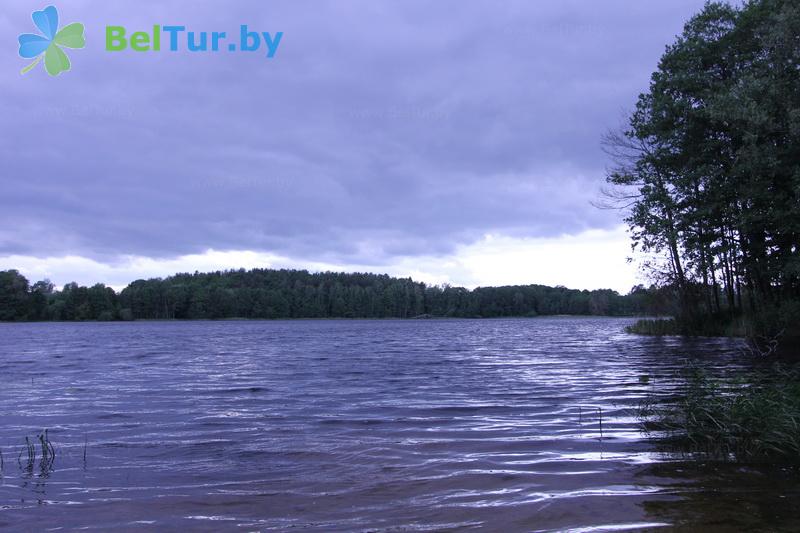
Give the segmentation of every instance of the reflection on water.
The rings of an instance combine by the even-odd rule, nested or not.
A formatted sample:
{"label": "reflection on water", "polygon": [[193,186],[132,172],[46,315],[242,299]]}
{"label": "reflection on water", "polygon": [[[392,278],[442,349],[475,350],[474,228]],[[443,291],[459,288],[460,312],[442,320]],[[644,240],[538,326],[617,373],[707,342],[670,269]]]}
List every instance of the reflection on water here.
{"label": "reflection on water", "polygon": [[[642,338],[621,333],[627,319],[544,318],[528,320],[173,322],[101,324],[0,324],[0,413],[0,448],[5,460],[0,488],[0,526],[45,528],[243,530],[451,530],[455,529],[607,531],[716,524],[707,512],[708,496],[756,473],[702,471],[657,452],[640,436],[633,408],[655,386],[670,388],[676,368],[689,356],[718,373],[734,368],[736,341]],[[57,457],[46,473],[16,460],[27,436],[34,436],[48,427]],[[786,473],[786,491],[751,483],[730,494],[732,506],[762,495],[797,502],[797,490],[788,488],[796,473]],[[727,524],[753,525],[770,517],[739,519],[726,514]]]}
{"label": "reflection on water", "polygon": [[652,517],[658,517],[674,525],[675,530],[697,531],[800,531],[800,516],[797,509],[800,504],[800,473],[796,468],[778,466],[772,467],[713,463],[681,462],[653,464],[647,471],[663,478],[663,484],[670,484],[676,497],[668,500],[658,499],[644,502],[644,506]]}

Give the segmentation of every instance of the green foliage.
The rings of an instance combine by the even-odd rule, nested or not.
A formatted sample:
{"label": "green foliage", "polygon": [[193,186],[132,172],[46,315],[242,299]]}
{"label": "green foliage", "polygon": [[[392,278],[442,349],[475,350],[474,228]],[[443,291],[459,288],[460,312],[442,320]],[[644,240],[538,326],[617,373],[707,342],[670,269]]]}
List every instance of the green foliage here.
{"label": "green foliage", "polygon": [[482,287],[471,291],[461,287],[429,286],[409,279],[362,273],[349,274],[329,272],[315,273],[299,270],[276,270],[257,269],[207,273],[179,274],[167,278],[134,281],[118,294],[112,289],[101,284],[86,288],[70,282],[60,291],[55,291],[49,282],[39,282],[29,289],[27,280],[14,271],[0,273],[0,295],[7,293],[13,295],[0,300],[0,313],[3,320],[85,320],[273,318],[410,318],[420,316],[456,317],[502,317],[568,314],[623,316],[651,314],[661,307],[663,296],[659,290],[637,286],[626,297],[610,290],[584,291],[538,285],[500,287]]}
{"label": "green foliage", "polygon": [[21,320],[25,320],[29,318],[31,314],[31,303],[28,298],[29,285],[27,279],[14,269],[8,271],[0,272],[0,320],[4,321]]}
{"label": "green foliage", "polygon": [[675,399],[666,401],[653,397],[643,404],[639,414],[646,431],[657,436],[664,443],[681,451],[705,457],[726,460],[800,462],[800,372],[796,369],[787,369],[777,366],[765,371],[755,371],[734,379],[714,380],[697,367],[689,366],[683,372],[684,386]]}
{"label": "green foliage", "polygon": [[708,315],[698,318],[691,322],[677,320],[673,318],[667,319],[641,319],[631,325],[626,327],[625,332],[634,334],[658,336],[680,335],[716,337],[744,337],[750,334],[749,323],[745,322],[741,317],[735,318],[725,315]]}
{"label": "green foliage", "polygon": [[625,330],[628,333],[644,335],[664,336],[665,335],[680,335],[681,333],[675,319],[641,319],[631,325],[626,327]]}
{"label": "green foliage", "polygon": [[57,291],[49,280],[40,281],[30,286],[28,280],[15,270],[0,271],[0,321],[53,320],[114,320],[118,318],[118,297],[112,289],[101,284],[89,288],[81,287],[74,283],[67,284],[62,291]]}
{"label": "green foliage", "polygon": [[447,317],[478,317],[533,316],[540,314],[626,315],[644,311],[639,307],[633,307],[634,300],[611,291],[581,291],[535,285],[527,286],[480,288],[470,291],[461,287],[429,286],[407,279],[364,273],[347,274],[330,272],[312,273],[300,270],[272,270],[257,269],[209,273],[179,274],[165,279],[137,280],[120,293],[121,306],[131,309],[134,318],[166,319],[180,318],[409,318],[424,315]]}
{"label": "green foliage", "polygon": [[800,32],[800,5],[791,0],[756,0],[737,6],[712,1],[685,25],[683,32],[662,56],[647,93],[641,95],[625,131],[609,135],[605,143],[616,164],[607,178],[617,189],[614,197],[629,208],[627,220],[634,237],[634,245],[648,252],[665,253],[668,267],[661,274],[662,284],[675,287],[680,305],[676,314],[683,329],[716,324],[723,315],[733,328],[738,317],[746,314],[754,331],[766,335],[775,323],[757,319],[788,303],[800,301],[800,131],[800,49],[796,40]]}

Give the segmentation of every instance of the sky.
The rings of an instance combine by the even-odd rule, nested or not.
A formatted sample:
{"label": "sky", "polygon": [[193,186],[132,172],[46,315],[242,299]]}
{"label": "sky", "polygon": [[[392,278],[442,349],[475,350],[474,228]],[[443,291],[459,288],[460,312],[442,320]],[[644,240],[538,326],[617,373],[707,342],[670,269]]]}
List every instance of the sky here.
{"label": "sky", "polygon": [[[41,65],[22,76],[19,71],[32,61],[18,56],[17,35],[36,32],[30,14],[48,3],[13,2],[0,15],[0,161],[0,269],[16,268],[33,281],[47,277],[59,285],[104,283],[119,288],[136,279],[229,268],[297,268],[388,273],[430,283],[476,286],[538,283],[584,289],[611,288],[624,293],[642,280],[620,212],[594,208],[610,162],[599,146],[602,133],[619,126],[647,84],[661,54],[690,16],[702,8],[702,0],[624,1],[579,1],[253,0],[232,2],[60,0],[57,4],[61,27],[74,21],[85,24],[86,48],[67,51],[73,69],[51,78]],[[272,58],[264,52],[190,52],[181,33],[177,51],[169,51],[165,34],[160,52],[106,51],[105,26],[124,26],[127,34],[154,26],[184,25],[187,31],[225,32],[238,44],[240,29],[283,34]]]}

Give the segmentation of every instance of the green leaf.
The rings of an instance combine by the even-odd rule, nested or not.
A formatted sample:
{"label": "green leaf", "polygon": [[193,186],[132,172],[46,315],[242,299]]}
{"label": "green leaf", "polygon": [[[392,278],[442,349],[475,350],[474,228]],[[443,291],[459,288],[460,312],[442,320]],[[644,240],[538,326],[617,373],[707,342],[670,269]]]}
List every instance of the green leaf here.
{"label": "green leaf", "polygon": [[84,27],[82,23],[72,23],[61,29],[55,36],[54,41],[56,44],[70,48],[82,48],[85,46]]}
{"label": "green leaf", "polygon": [[58,46],[53,43],[47,49],[45,55],[45,66],[49,75],[56,76],[62,72],[70,70],[70,61],[66,55]]}

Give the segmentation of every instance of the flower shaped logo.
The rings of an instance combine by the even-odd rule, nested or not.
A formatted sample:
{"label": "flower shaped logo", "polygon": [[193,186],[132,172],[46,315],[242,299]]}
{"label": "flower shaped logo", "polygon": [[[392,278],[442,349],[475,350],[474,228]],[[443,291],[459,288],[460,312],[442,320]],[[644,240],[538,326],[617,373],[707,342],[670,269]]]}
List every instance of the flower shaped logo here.
{"label": "flower shaped logo", "polygon": [[32,63],[21,70],[21,74],[25,74],[38,64],[44,56],[45,69],[51,77],[71,69],[70,60],[60,46],[76,49],[85,47],[84,26],[80,23],[72,23],[58,30],[58,13],[56,8],[51,5],[40,11],[36,11],[32,13],[33,22],[42,34],[19,34],[19,55],[24,58],[37,58]]}

